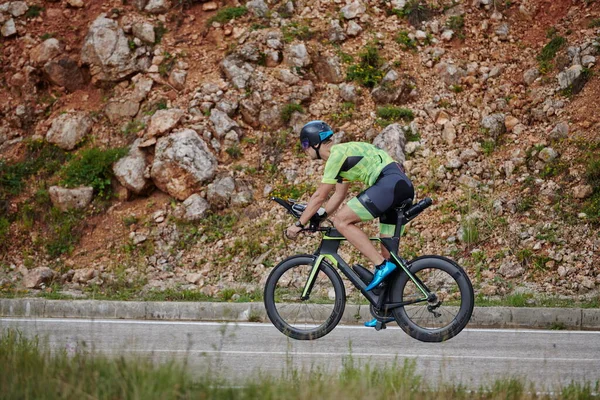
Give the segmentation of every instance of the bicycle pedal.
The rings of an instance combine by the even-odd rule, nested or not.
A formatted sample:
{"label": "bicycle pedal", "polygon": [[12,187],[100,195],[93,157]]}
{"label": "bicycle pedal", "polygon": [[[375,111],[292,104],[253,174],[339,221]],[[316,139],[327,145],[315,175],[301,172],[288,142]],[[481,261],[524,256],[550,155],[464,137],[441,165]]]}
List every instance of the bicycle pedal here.
{"label": "bicycle pedal", "polygon": [[377,323],[374,330],[379,331],[383,329],[386,329],[386,323],[381,321],[377,321]]}

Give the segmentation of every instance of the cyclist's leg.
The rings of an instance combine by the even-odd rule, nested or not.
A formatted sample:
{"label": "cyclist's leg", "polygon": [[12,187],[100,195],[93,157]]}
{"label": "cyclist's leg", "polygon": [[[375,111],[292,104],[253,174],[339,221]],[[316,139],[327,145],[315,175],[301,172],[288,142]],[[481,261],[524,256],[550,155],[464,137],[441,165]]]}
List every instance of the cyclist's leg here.
{"label": "cyclist's leg", "polygon": [[356,198],[352,199],[338,211],[333,219],[334,225],[343,236],[366,257],[375,265],[381,264],[384,260],[381,254],[372,243],[369,238],[361,229],[355,225],[360,222],[371,220],[375,218]]}

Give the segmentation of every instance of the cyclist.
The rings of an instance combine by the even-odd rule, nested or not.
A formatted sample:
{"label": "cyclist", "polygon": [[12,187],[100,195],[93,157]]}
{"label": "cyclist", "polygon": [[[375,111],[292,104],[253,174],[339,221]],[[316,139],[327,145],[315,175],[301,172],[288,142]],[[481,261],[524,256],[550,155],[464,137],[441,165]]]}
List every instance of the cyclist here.
{"label": "cyclist", "polygon": [[[334,145],[331,139],[333,131],[327,123],[318,120],[307,123],[301,130],[300,141],[304,152],[312,159],[323,159],[326,163],[323,177],[317,189],[310,199],[303,213],[295,224],[287,228],[286,234],[291,238],[295,238],[334,190],[334,194],[328,200],[325,207],[326,214],[331,215],[339,208],[346,196],[351,182],[360,181],[370,186],[349,201],[336,213],[333,222],[336,229],[367,258],[375,265],[374,277],[365,290],[369,291],[378,286],[397,266],[389,260],[390,255],[384,248],[381,254],[371,242],[368,237],[356,224],[360,222],[380,218],[380,236],[385,237],[393,236],[397,218],[394,208],[409,198],[414,198],[414,189],[411,181],[405,174],[402,167],[390,157],[387,152],[371,144],[360,142],[351,142]],[[365,326],[374,327],[378,321],[374,319],[365,323]]]}

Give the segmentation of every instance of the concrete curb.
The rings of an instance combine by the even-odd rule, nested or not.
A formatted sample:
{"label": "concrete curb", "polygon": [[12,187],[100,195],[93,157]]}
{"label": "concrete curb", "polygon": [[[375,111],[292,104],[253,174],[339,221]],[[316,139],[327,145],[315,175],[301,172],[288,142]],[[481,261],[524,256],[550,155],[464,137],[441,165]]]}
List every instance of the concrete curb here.
{"label": "concrete curb", "polygon": [[[263,303],[157,302],[82,300],[53,300],[21,298],[17,299],[0,299],[0,317],[57,318],[126,319],[157,320],[253,322],[268,321]],[[468,327],[475,328],[512,328],[537,329],[600,330],[600,309],[562,308],[522,308],[500,307],[476,307]],[[368,306],[347,305],[341,323],[346,324],[360,323],[371,319]]]}

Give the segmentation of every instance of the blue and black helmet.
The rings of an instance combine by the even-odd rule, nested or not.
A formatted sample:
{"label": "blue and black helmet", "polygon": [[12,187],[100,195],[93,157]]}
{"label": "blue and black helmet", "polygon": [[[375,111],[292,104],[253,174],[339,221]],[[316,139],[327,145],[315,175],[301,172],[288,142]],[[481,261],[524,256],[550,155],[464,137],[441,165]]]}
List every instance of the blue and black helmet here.
{"label": "blue and black helmet", "polygon": [[300,141],[303,149],[305,150],[311,147],[316,150],[318,158],[320,158],[319,150],[321,143],[329,139],[333,135],[333,131],[331,127],[326,123],[319,120],[314,120],[316,121],[311,121],[304,125],[300,133]]}

